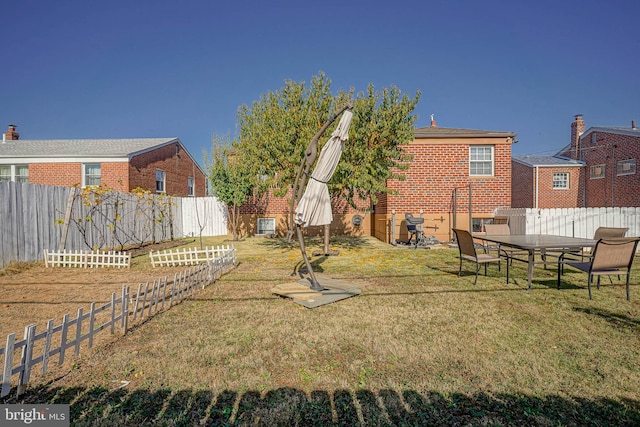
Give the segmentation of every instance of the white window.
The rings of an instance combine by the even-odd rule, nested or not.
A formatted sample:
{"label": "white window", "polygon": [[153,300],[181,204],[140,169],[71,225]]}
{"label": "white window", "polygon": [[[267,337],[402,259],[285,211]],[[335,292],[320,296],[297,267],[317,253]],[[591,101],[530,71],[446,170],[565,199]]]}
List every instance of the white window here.
{"label": "white window", "polygon": [[594,165],[590,167],[590,179],[597,179],[604,178],[606,169],[605,168],[605,164],[600,164],[598,165]]}
{"label": "white window", "polygon": [[0,182],[4,181],[6,182],[11,181],[23,183],[28,183],[29,181],[28,165],[0,165]]}
{"label": "white window", "polygon": [[469,146],[469,176],[492,176],[494,168],[494,146]]}
{"label": "white window", "polygon": [[188,196],[193,196],[195,195],[194,188],[194,179],[193,177],[189,177],[188,180]]}
{"label": "white window", "polygon": [[83,180],[82,187],[99,186],[101,183],[101,164],[82,164],[83,172]]}
{"label": "white window", "polygon": [[257,218],[257,235],[275,235],[275,218]]}
{"label": "white window", "polygon": [[9,165],[0,165],[0,182],[7,182],[12,181],[11,176],[12,178],[11,170],[11,166]]}
{"label": "white window", "polygon": [[617,174],[618,176],[623,175],[632,175],[636,173],[636,160],[634,159],[626,159],[628,160],[623,160],[618,162],[617,165]]}
{"label": "white window", "polygon": [[165,172],[162,170],[156,170],[156,192],[160,193],[164,193],[165,191]]}
{"label": "white window", "polygon": [[569,173],[567,172],[554,172],[553,175],[553,189],[568,189],[569,187]]}

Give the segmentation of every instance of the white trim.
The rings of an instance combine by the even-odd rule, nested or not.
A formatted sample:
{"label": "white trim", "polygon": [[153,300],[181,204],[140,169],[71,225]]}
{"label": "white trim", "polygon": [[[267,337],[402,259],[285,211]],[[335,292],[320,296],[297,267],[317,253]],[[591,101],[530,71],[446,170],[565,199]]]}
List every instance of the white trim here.
{"label": "white trim", "polygon": [[50,157],[13,157],[9,158],[0,158],[0,164],[21,164],[44,163],[105,163],[109,162],[116,163],[128,163],[128,158],[124,157],[112,158],[114,157],[79,157],[75,158],[69,157],[54,158]]}

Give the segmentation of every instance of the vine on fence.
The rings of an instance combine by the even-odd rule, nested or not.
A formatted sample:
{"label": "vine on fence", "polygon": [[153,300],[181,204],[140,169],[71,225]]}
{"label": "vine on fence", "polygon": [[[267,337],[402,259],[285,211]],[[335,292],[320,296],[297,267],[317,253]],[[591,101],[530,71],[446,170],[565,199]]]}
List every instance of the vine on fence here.
{"label": "vine on fence", "polygon": [[[128,193],[119,192],[104,185],[83,188],[75,194],[71,212],[66,215],[70,224],[74,225],[81,235],[86,246],[94,250],[109,248],[122,250],[127,246],[141,246],[145,243],[156,243],[161,241],[174,239],[174,219],[173,210],[177,203],[173,198],[164,194],[153,194],[149,191],[139,187]],[[55,224],[60,225],[65,224],[65,219],[58,219]]]}

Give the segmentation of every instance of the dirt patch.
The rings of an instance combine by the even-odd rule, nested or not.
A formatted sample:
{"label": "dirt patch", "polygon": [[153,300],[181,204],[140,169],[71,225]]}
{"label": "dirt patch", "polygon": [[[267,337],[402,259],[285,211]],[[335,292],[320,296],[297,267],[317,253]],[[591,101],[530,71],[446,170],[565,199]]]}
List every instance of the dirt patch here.
{"label": "dirt patch", "polygon": [[53,319],[58,325],[65,314],[75,317],[79,308],[87,311],[93,302],[98,304],[110,301],[112,293],[121,294],[123,286],[128,286],[135,292],[139,283],[153,282],[153,280],[166,277],[171,281],[177,272],[183,271],[187,267],[155,268],[151,267],[147,255],[151,250],[160,250],[183,245],[186,241],[170,241],[132,250],[132,267],[127,269],[105,268],[88,269],[78,268],[46,268],[43,263],[34,263],[10,266],[0,274],[0,340],[4,340],[9,333],[16,333],[16,338],[22,338],[24,328],[30,324],[36,324],[38,332],[42,330],[48,320]]}

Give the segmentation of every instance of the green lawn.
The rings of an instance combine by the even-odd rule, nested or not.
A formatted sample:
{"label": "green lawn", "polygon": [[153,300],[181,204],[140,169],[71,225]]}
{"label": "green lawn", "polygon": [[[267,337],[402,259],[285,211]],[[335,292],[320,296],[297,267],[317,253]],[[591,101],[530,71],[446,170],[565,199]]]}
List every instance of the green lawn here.
{"label": "green lawn", "polygon": [[[556,267],[536,269],[532,290],[526,291],[526,265],[515,262],[510,283],[505,284],[505,270],[492,265],[474,287],[471,263],[464,265],[465,274],[458,279],[457,249],[397,249],[371,238],[332,238],[332,248],[340,251],[338,256],[312,258],[316,273],[360,285],[362,295],[310,310],[269,292],[274,285],[298,280],[291,275],[301,262],[300,249],[279,239],[247,239],[236,244],[239,266],[190,300],[155,317],[77,362],[73,370],[24,395],[25,402],[71,403],[72,425],[155,425],[178,426],[203,425],[541,425],[640,425],[640,262],[632,273],[631,302],[625,300],[624,283],[612,287],[606,277],[590,302],[586,287],[586,274],[567,269],[562,290],[556,290]],[[320,240],[309,241],[308,254],[318,247]],[[210,238],[205,245],[221,244],[222,239]]]}

